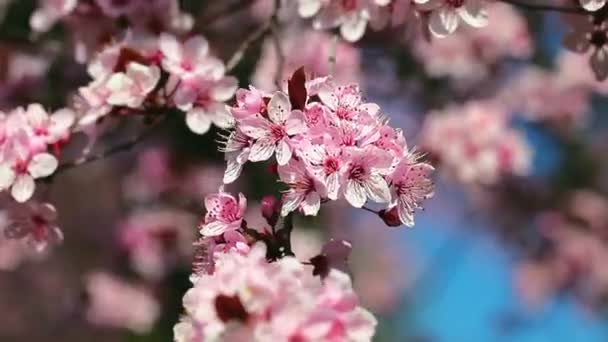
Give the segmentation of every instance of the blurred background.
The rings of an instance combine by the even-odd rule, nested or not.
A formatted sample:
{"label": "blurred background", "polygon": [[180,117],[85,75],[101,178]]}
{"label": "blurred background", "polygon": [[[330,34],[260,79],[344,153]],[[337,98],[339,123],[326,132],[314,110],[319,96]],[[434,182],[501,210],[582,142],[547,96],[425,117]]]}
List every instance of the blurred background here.
{"label": "blurred background", "polygon": [[[293,240],[296,255],[303,260],[314,256],[329,237],[345,238],[354,244],[350,264],[354,286],[363,304],[378,316],[380,323],[375,341],[424,342],[527,341],[607,341],[608,250],[605,245],[608,234],[608,122],[605,84],[595,81],[585,56],[566,51],[560,44],[571,28],[561,13],[523,10],[495,1],[489,2],[490,24],[483,32],[464,27],[446,39],[427,41],[414,17],[398,27],[368,32],[357,44],[337,43],[335,77],[342,82],[360,82],[367,101],[379,103],[395,127],[403,128],[409,146],[419,145],[437,168],[435,197],[427,202],[414,228],[388,228],[378,216],[340,203],[324,206],[319,217],[297,220]],[[223,156],[218,150],[217,128],[201,137],[190,132],[181,118],[174,118],[133,149],[59,174],[44,191],[56,208],[65,241],[38,254],[14,240],[0,239],[0,341],[169,341],[181,311],[181,298],[187,289],[197,224],[204,214],[202,199],[220,187],[224,167]],[[0,0],[0,108],[6,110],[36,101],[51,109],[72,105],[74,91],[89,82],[85,64],[79,63],[76,42],[87,35],[78,12],[43,34],[31,31],[29,18],[40,4],[33,0]],[[454,136],[432,132],[430,120],[442,115],[467,115],[467,104],[482,103],[482,110],[501,114],[506,130],[517,133],[520,154],[526,158],[525,172],[507,172],[482,183],[472,181],[432,145],[453,143]],[[204,34],[215,54],[227,61],[247,35],[269,19],[273,0],[237,1],[179,0],[180,9],[194,18],[193,32]],[[283,79],[303,64],[310,76],[326,75],[334,33],[312,30],[310,22],[294,16],[292,3],[286,0],[280,13],[282,46],[285,56]],[[233,73],[243,88],[253,84],[270,92],[279,59],[270,39],[251,46]],[[227,189],[249,197],[248,223],[264,225],[257,201],[270,194],[278,195],[280,187],[266,164],[247,165],[240,180]],[[134,130],[127,120],[118,120],[96,148],[114,145]],[[98,40],[111,21],[111,30],[129,24],[122,17],[90,19],[87,25],[98,29]],[[72,160],[85,143],[85,136],[75,136],[61,158]]]}

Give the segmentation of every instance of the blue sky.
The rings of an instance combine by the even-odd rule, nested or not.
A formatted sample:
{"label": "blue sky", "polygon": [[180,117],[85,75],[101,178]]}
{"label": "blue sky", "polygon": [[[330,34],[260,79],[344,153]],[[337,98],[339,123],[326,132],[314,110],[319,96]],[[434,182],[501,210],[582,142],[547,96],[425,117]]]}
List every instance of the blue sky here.
{"label": "blue sky", "polygon": [[[602,328],[602,321],[581,310],[573,300],[566,297],[557,299],[540,312],[534,313],[528,311],[512,288],[512,271],[514,263],[501,245],[488,233],[489,229],[465,216],[462,198],[453,192],[439,190],[438,197],[430,202],[426,211],[420,215],[416,227],[398,232],[400,240],[407,251],[423,264],[432,260],[434,269],[425,285],[423,292],[414,307],[405,308],[402,317],[408,320],[407,331],[402,331],[403,336],[420,335],[432,337],[434,342],[468,342],[507,341],[530,342],[551,341],[584,342],[607,341],[606,328]],[[508,332],[500,334],[500,322],[509,317],[517,318],[516,323]]]}

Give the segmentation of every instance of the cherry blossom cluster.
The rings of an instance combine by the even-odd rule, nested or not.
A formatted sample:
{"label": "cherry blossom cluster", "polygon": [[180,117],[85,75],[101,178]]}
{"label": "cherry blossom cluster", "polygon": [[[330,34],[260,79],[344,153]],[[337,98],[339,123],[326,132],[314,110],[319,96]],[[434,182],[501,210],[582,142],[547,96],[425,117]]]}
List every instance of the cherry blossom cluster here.
{"label": "cherry blossom cluster", "polygon": [[531,150],[520,134],[515,130],[509,127],[509,117],[505,107],[499,104],[491,102],[469,102],[462,106],[453,106],[440,111],[430,113],[425,122],[422,133],[422,147],[438,160],[444,170],[463,183],[488,185],[496,183],[504,176],[518,176],[525,175],[529,170],[531,162]]}
{"label": "cherry blossom cluster", "polygon": [[167,208],[152,210],[136,210],[121,223],[118,237],[120,245],[127,253],[131,268],[144,278],[151,280],[160,280],[179,264],[187,264],[191,257],[192,242],[194,239],[195,231],[191,228],[196,224],[193,216],[177,210]]}
{"label": "cherry blossom cluster", "polygon": [[201,36],[192,36],[184,41],[170,34],[164,33],[157,37],[153,36],[129,35],[121,42],[110,45],[100,52],[89,65],[88,71],[93,80],[86,86],[79,89],[79,110],[82,114],[79,123],[84,126],[93,124],[109,114],[122,115],[148,115],[163,114],[172,109],[178,109],[186,113],[186,123],[191,130],[198,134],[205,134],[210,128],[212,123],[225,129],[231,125],[231,117],[224,103],[232,97],[237,87],[237,80],[233,77],[225,76],[225,66],[220,60],[210,55],[208,42]]}
{"label": "cherry blossom cluster", "polygon": [[30,19],[30,25],[34,32],[42,33],[51,29],[55,24],[59,22],[68,27],[73,36],[74,44],[74,53],[78,61],[82,63],[87,62],[99,48],[101,42],[107,41],[107,37],[119,35],[122,31],[120,21],[128,21],[130,30],[142,33],[156,34],[162,32],[184,33],[192,28],[194,21],[190,14],[181,11],[177,0],[129,0],[125,1],[103,0],[38,0],[38,7],[33,13]]}
{"label": "cherry blossom cluster", "polygon": [[[58,244],[63,241],[63,234],[57,223],[57,212],[54,206],[48,203],[31,200],[25,203],[18,203],[6,198],[9,196],[3,196],[0,202],[4,210],[2,219],[0,222],[0,233],[3,238],[17,242],[20,245],[39,254],[47,250],[50,245]],[[23,253],[23,248],[15,248],[14,252],[25,255],[30,253]]]}
{"label": "cherry blossom cluster", "polygon": [[183,298],[186,314],[174,328],[175,340],[179,342],[198,340],[251,341],[371,341],[377,321],[369,312],[359,306],[349,278],[345,273],[332,269],[321,283],[304,264],[292,257],[286,257],[271,263],[266,260],[266,249],[263,244],[255,244],[247,254],[230,251],[219,256],[214,274],[201,274],[193,278],[193,286]]}
{"label": "cherry blossom cluster", "polygon": [[274,155],[278,164],[279,179],[289,187],[283,197],[282,216],[298,210],[307,215],[317,215],[322,201],[344,198],[354,207],[362,208],[368,200],[385,204],[387,208],[397,210],[401,223],[410,226],[414,225],[414,210],[419,208],[424,199],[431,197],[433,193],[433,184],[429,177],[434,167],[420,160],[417,154],[408,148],[401,130],[391,127],[377,104],[364,102],[359,88],[356,84],[338,86],[329,78],[315,79],[305,84],[304,70],[298,69],[290,79],[287,93],[279,91],[269,95],[253,87],[237,91],[237,105],[231,110],[235,120],[235,128],[228,137],[224,147],[227,164],[224,180],[228,184],[238,178],[243,166],[247,161],[256,162],[268,160]]}
{"label": "cherry blossom cluster", "polygon": [[[331,74],[336,82],[358,82],[361,74],[359,50],[351,44],[343,41],[333,42],[330,33],[308,29],[304,31],[297,30],[287,31],[281,37],[285,62],[279,76],[281,80],[286,80],[297,69],[303,66],[312,77]],[[264,42],[262,54],[256,66],[256,70],[252,78],[252,83],[255,87],[263,89],[274,89],[275,85],[268,76],[276,72],[279,61],[279,57],[272,38]],[[333,54],[339,57],[340,62],[335,64],[332,73],[328,62]],[[303,40],[307,44],[302,44]]]}
{"label": "cherry blossom cluster", "polygon": [[402,24],[415,17],[423,17],[428,24],[428,29],[435,37],[442,38],[454,33],[462,22],[476,28],[487,26],[488,16],[484,6],[485,0],[393,0],[298,0],[298,14],[304,18],[313,18],[313,28],[318,29],[326,29],[339,28],[343,38],[352,42],[359,40],[364,34],[368,25],[377,30],[383,28],[388,24]]}
{"label": "cherry blossom cluster", "polygon": [[428,75],[435,77],[447,76],[457,81],[466,82],[477,81],[485,79],[495,70],[498,63],[508,58],[525,59],[531,57],[533,50],[533,42],[524,16],[511,6],[503,3],[492,3],[487,6],[488,15],[501,19],[490,21],[485,29],[480,30],[469,27],[465,27],[455,32],[447,39],[437,39],[430,41],[422,37],[417,37],[413,41],[411,52],[424,66]]}
{"label": "cherry blossom cluster", "polygon": [[90,323],[101,326],[117,328],[124,328],[139,333],[149,332],[162,313],[160,304],[148,288],[140,284],[133,284],[114,275],[101,271],[93,271],[84,278],[87,297],[85,317]]}
{"label": "cherry blossom cluster", "polygon": [[605,242],[606,232],[608,225],[608,200],[603,196],[593,191],[587,190],[578,190],[570,196],[568,203],[563,211],[554,210],[541,213],[538,220],[538,225],[542,238],[549,242],[549,249],[539,253],[540,257],[532,258],[523,261],[520,265],[515,279],[516,285],[522,297],[531,307],[539,309],[548,302],[549,298],[560,293],[566,288],[571,289],[582,304],[589,306],[596,304],[607,295],[608,279],[604,265],[608,260],[608,247]]}
{"label": "cherry blossom cluster", "polygon": [[47,177],[54,173],[58,166],[58,159],[51,151],[58,154],[62,145],[68,141],[75,118],[75,114],[70,109],[61,109],[51,114],[45,110],[41,104],[30,104],[25,108],[19,107],[7,113],[0,113],[0,191],[9,191],[14,199],[19,202],[25,202],[31,198],[35,190],[35,179]]}

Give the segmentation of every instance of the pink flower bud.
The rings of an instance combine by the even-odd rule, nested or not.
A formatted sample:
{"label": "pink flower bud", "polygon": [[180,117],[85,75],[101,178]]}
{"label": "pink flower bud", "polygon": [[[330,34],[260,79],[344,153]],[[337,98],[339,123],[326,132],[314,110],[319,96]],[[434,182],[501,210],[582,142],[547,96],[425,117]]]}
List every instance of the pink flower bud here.
{"label": "pink flower bud", "polygon": [[277,199],[271,195],[267,195],[262,199],[261,204],[261,209],[262,215],[271,226],[277,223],[278,217],[278,211],[279,207]]}

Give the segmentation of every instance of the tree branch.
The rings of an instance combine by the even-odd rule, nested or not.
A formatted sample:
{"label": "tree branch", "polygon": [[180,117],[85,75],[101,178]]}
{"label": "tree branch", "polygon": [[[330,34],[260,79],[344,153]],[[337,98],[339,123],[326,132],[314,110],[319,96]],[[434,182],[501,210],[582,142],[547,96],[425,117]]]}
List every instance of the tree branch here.
{"label": "tree branch", "polygon": [[226,65],[226,72],[229,73],[240,63],[248,49],[254,44],[260,41],[270,33],[271,33],[275,36],[274,30],[278,22],[278,12],[280,8],[280,0],[275,0],[275,6],[272,14],[269,20],[260,27],[246,38],[240,45],[229,60]]}
{"label": "tree branch", "polygon": [[98,153],[85,155],[74,160],[60,165],[58,167],[54,174],[58,174],[65,171],[102,159],[104,159],[118,153],[128,151],[141,142],[150,136],[158,124],[155,124],[143,130],[138,134],[126,141],[117,145],[111,147],[104,151]]}

